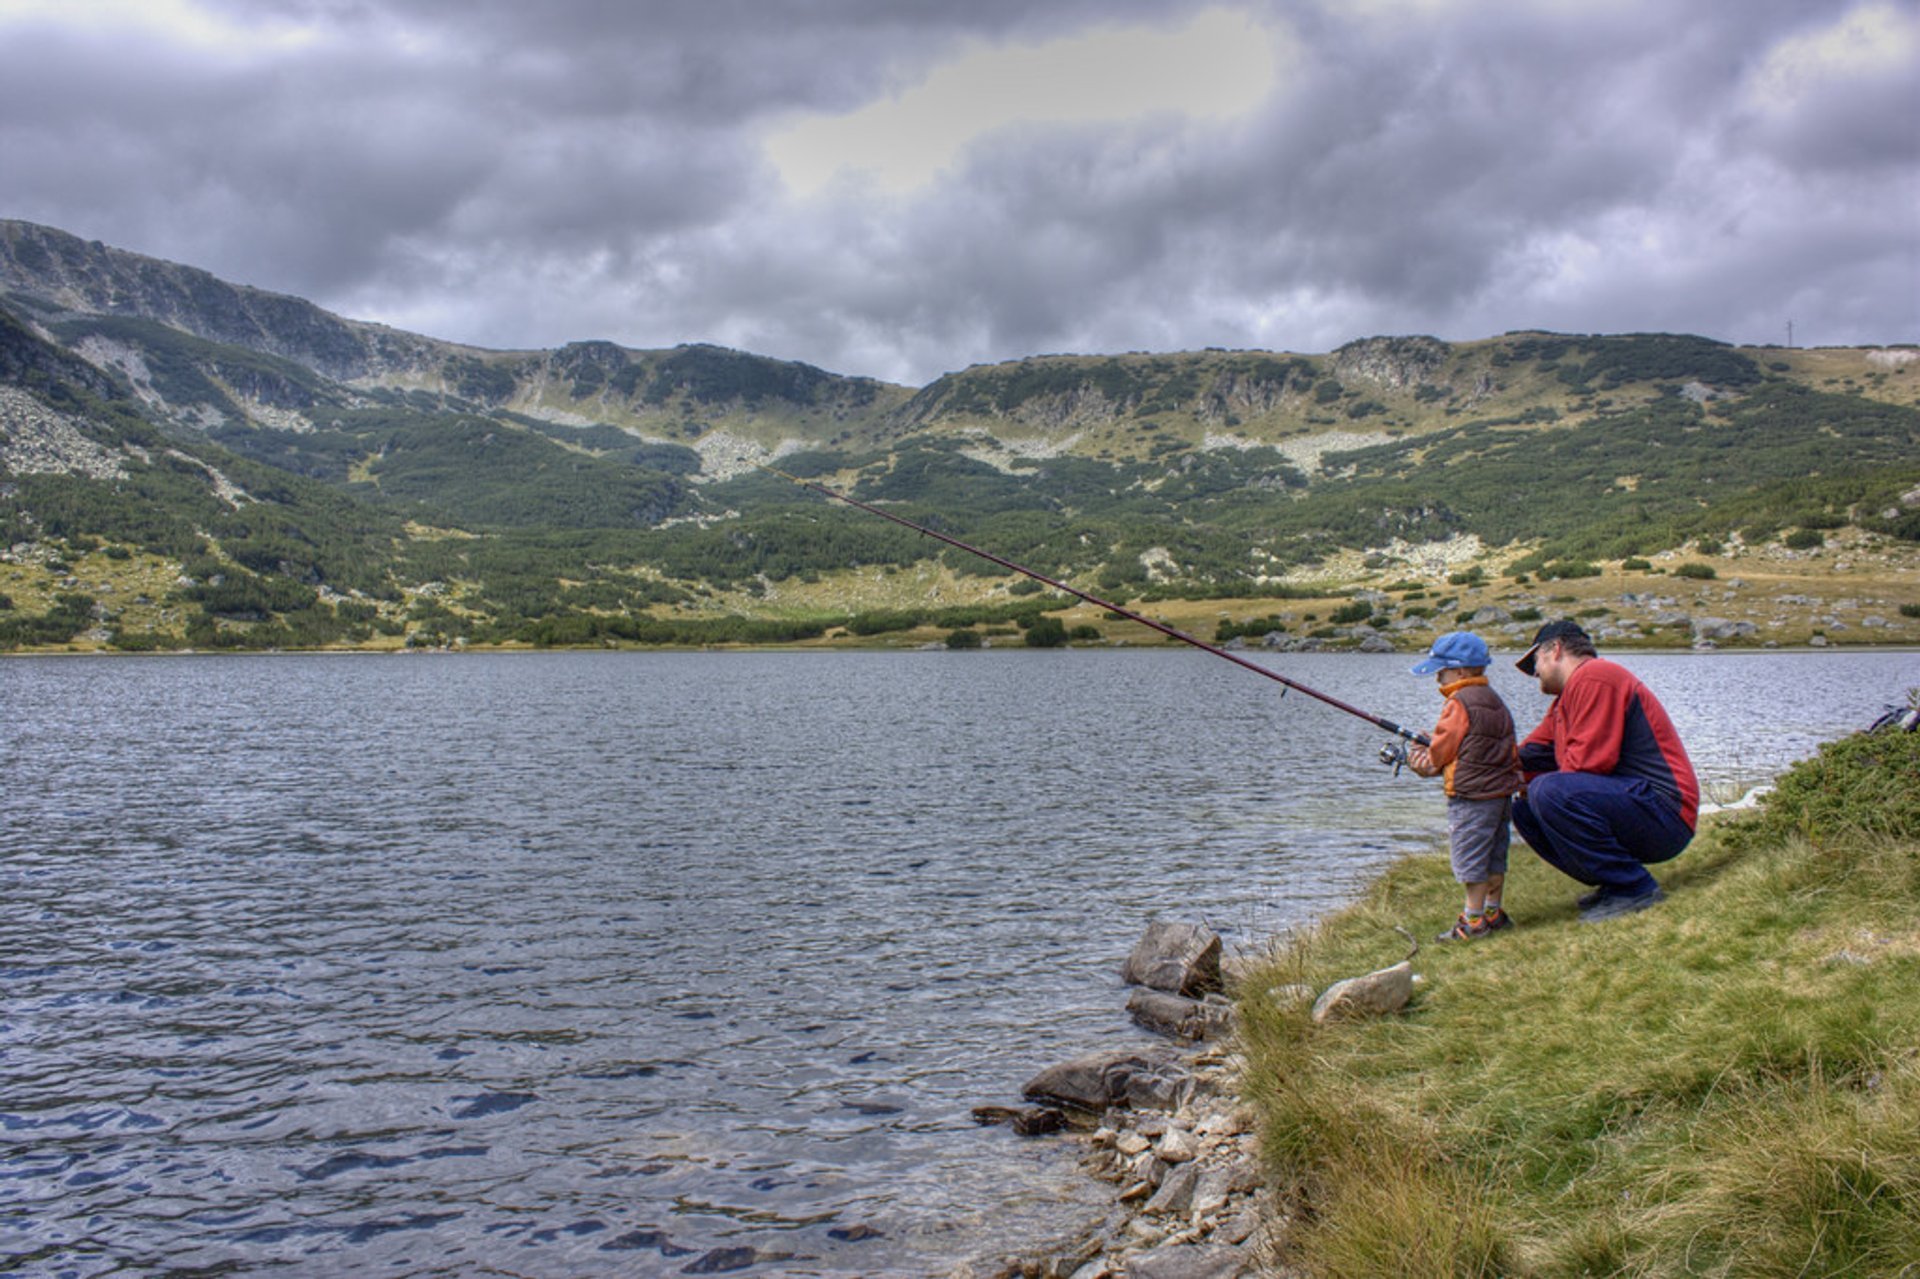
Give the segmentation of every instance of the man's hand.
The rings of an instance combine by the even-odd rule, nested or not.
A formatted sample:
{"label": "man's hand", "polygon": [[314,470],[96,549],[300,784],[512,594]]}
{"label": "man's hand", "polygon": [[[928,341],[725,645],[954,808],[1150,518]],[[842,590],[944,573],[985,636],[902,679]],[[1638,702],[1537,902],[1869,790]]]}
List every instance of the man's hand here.
{"label": "man's hand", "polygon": [[1417,774],[1424,777],[1437,776],[1442,770],[1434,766],[1428,748],[1415,744],[1408,749],[1408,766]]}

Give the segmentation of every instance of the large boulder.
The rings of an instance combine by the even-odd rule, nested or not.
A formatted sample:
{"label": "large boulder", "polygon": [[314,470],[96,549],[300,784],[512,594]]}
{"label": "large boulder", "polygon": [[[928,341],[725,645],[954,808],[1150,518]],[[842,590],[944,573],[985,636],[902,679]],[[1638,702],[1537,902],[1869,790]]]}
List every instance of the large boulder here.
{"label": "large boulder", "polygon": [[1221,938],[1210,928],[1202,924],[1157,921],[1151,922],[1123,965],[1121,976],[1125,983],[1194,998],[1221,987]]}

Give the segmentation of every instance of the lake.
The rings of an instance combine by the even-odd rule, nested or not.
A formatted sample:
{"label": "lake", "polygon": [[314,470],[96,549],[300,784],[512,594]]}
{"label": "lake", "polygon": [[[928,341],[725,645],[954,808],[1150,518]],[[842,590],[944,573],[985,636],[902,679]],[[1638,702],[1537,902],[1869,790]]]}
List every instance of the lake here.
{"label": "lake", "polygon": [[[1108,1193],[1079,1177],[1071,1145],[973,1125],[972,1105],[1010,1102],[1043,1065],[1134,1038],[1116,970],[1150,918],[1206,919],[1234,946],[1250,945],[1347,901],[1386,861],[1445,838],[1439,786],[1379,765],[1380,730],[1199,652],[1172,650],[956,653],[612,653],[21,658],[0,668],[0,1266],[61,1275],[250,1273],[431,1275],[928,1274],[1054,1236]],[[1728,802],[1920,685],[1920,654],[1822,653],[1626,655],[1673,713],[1711,798]],[[1441,703],[1407,656],[1266,655],[1256,660],[1342,700],[1424,730]],[[1494,682],[1529,729],[1547,701],[1502,658]],[[1553,874],[1517,847],[1516,877]]]}

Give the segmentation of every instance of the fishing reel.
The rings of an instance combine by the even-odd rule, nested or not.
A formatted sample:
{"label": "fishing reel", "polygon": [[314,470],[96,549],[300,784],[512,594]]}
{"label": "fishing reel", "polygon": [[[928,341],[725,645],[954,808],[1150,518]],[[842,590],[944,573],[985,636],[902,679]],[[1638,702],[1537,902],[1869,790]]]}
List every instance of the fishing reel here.
{"label": "fishing reel", "polygon": [[1402,769],[1409,764],[1409,755],[1404,743],[1397,741],[1389,741],[1381,746],[1378,753],[1379,763],[1392,767],[1396,778]]}

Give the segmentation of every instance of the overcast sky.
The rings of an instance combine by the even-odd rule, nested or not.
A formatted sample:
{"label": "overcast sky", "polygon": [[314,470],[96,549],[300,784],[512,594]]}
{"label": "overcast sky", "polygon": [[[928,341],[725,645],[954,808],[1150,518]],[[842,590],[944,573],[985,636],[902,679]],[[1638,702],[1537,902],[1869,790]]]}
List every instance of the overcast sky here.
{"label": "overcast sky", "polygon": [[1744,342],[1854,344],[1920,341],[1920,0],[517,0],[0,0],[0,211],[439,338],[514,349],[601,338],[644,349],[700,340],[915,385],[969,364],[1041,353],[1248,347],[1321,353],[1359,336],[1421,332],[1463,341],[1516,329],[1689,332]]}

